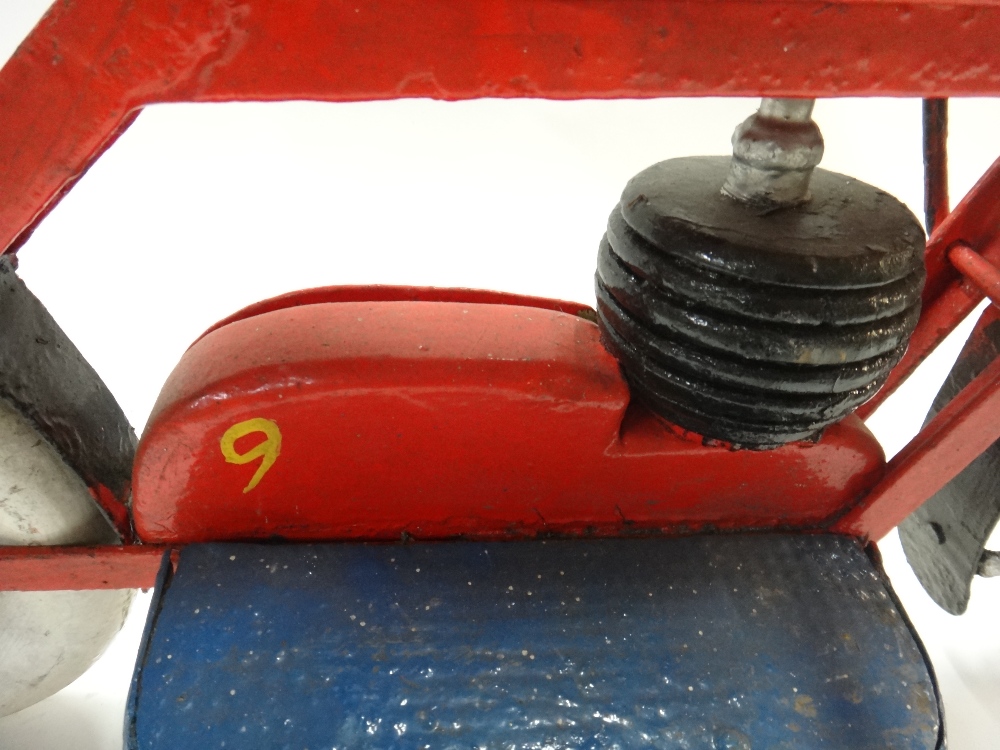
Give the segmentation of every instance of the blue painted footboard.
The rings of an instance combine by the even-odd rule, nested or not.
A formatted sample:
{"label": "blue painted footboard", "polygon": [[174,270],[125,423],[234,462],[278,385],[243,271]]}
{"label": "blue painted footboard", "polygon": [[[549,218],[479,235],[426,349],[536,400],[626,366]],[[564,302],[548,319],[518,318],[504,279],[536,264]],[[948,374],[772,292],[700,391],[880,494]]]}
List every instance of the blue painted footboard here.
{"label": "blue painted footboard", "polygon": [[133,686],[125,730],[129,749],[229,748],[321,750],[356,748],[428,748],[760,750],[806,749],[857,750],[933,749],[938,746],[941,719],[930,669],[876,562],[852,539],[827,535],[735,535],[661,539],[541,541],[494,543],[270,545],[206,544],[183,549],[174,576],[165,576],[157,592]]}

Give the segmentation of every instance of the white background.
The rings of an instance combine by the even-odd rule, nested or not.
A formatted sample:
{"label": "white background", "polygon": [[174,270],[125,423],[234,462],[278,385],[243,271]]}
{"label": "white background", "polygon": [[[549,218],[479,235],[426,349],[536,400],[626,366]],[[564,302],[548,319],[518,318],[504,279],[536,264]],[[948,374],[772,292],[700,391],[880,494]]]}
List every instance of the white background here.
{"label": "white background", "polygon": [[[253,301],[307,286],[374,283],[479,287],[593,302],[592,281],[597,245],[610,210],[628,178],[651,163],[674,156],[728,152],[731,130],[756,107],[755,101],[714,99],[598,102],[484,101],[445,104],[421,100],[359,104],[177,105],[150,107],[51,214],[21,252],[21,274],[115,393],[132,423],[141,429],[164,379],[188,344],[210,324]],[[951,750],[994,749],[1000,732],[999,582],[979,580],[965,617],[946,616],[925,596],[905,564],[894,533],[881,544],[894,585],[933,658],[945,703]],[[117,750],[120,746],[123,705],[148,598],[143,595],[120,636],[88,674],[55,696],[0,722],[0,748],[7,750]],[[815,114],[827,142],[823,167],[856,176],[896,194],[921,217],[920,105],[917,100],[829,100],[818,103]],[[1000,103],[989,101],[953,101],[951,125],[952,195],[960,198],[1000,151]],[[961,332],[868,422],[891,456],[915,433],[960,344]],[[0,60],[6,60],[44,11],[46,0],[0,0]]]}

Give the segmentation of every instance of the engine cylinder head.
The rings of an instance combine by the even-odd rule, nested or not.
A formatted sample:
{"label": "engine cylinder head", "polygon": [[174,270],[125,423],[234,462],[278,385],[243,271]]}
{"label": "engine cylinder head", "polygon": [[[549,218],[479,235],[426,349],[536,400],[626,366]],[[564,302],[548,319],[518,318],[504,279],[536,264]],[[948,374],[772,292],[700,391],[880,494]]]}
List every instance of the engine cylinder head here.
{"label": "engine cylinder head", "polygon": [[656,164],[631,179],[611,217],[599,250],[596,285],[599,319],[607,344],[620,360],[634,393],[665,418],[702,436],[746,447],[766,448],[812,437],[874,395],[903,354],[919,315],[923,278],[924,231],[906,206],[877,188],[846,176],[819,169],[812,170],[809,200],[781,206],[738,200],[719,189],[732,174],[728,157],[689,157]]}

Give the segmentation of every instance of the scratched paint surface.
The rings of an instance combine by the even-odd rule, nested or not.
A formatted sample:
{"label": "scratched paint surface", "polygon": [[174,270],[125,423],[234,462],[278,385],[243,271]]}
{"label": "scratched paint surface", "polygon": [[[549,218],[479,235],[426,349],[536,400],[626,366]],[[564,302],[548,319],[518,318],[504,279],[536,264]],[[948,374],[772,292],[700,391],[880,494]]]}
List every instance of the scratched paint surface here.
{"label": "scratched paint surface", "polygon": [[913,636],[895,606],[882,574],[852,539],[830,536],[736,535],[676,539],[366,545],[195,545],[182,550],[176,575],[161,593],[130,700],[126,737],[131,748],[201,748],[682,748],[691,750],[817,748],[935,748],[939,721],[933,682]]}

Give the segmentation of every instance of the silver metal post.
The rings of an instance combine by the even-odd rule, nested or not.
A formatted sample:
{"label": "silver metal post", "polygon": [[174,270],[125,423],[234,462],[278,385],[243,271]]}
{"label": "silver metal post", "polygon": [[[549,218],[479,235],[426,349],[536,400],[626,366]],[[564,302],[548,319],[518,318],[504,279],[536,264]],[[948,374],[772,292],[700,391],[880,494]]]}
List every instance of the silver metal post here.
{"label": "silver metal post", "polygon": [[823,154],[823,141],[821,133],[811,117],[815,99],[764,98],[757,112],[737,127],[732,138],[733,154],[729,175],[723,187],[723,193],[735,199],[749,204],[775,208],[796,205],[809,200],[809,182],[813,170],[819,163]]}

